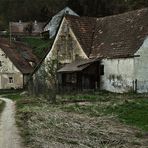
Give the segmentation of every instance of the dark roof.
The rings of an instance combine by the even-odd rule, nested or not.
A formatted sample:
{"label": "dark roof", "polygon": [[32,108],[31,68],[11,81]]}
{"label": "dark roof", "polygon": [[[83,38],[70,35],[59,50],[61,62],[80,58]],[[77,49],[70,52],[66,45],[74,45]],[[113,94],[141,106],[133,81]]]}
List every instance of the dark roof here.
{"label": "dark roof", "polygon": [[143,9],[129,12],[122,14],[100,18],[79,17],[67,16],[65,17],[68,21],[72,29],[83,49],[89,57],[96,57],[109,58],[122,57],[126,57],[133,56],[140,47],[142,44],[144,40],[148,35],[148,8]]}
{"label": "dark roof", "polygon": [[0,38],[0,47],[5,53],[8,57],[18,69],[21,73],[25,74],[29,74],[33,72],[34,67],[29,63],[32,62],[35,64],[37,64],[39,61],[37,57],[32,53],[32,49],[23,44],[18,42],[14,42],[10,45],[8,40],[3,38]]}
{"label": "dark roof", "polygon": [[62,68],[59,70],[57,71],[60,73],[69,73],[70,71],[70,73],[74,72],[78,72],[83,70],[89,66],[93,63],[99,60],[95,59],[84,59],[82,60],[77,60],[69,64],[67,64]]}
{"label": "dark roof", "polygon": [[71,28],[73,31],[75,35],[82,47],[85,53],[88,55],[90,54],[91,50],[92,43],[95,29],[96,23],[96,18],[86,17],[80,17],[67,15],[66,17],[65,15],[66,21],[67,19],[69,23]]}

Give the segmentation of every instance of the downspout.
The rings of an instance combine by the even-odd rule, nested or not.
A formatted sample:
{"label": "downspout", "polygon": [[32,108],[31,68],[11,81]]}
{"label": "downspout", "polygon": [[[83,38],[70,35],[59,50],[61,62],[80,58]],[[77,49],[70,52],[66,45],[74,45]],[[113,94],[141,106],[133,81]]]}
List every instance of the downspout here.
{"label": "downspout", "polygon": [[137,93],[138,81],[136,75],[136,64],[135,63],[136,57],[134,57],[134,69],[133,73],[134,71],[133,77],[134,75],[134,81],[133,79],[134,85],[134,87],[133,85],[134,89],[134,92]]}
{"label": "downspout", "polygon": [[137,84],[138,81],[136,77],[136,65],[135,67],[136,64],[135,63],[136,57],[134,57],[134,61],[133,68],[134,68],[133,73],[133,89],[136,94],[137,92],[138,82]]}

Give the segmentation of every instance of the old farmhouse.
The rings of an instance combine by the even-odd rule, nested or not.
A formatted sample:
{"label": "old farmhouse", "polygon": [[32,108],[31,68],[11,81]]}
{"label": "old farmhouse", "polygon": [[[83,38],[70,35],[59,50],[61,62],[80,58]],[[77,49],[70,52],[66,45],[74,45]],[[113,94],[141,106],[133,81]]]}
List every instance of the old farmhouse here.
{"label": "old farmhouse", "polygon": [[23,44],[18,42],[11,43],[11,45],[10,45],[8,40],[6,39],[0,38],[0,89],[20,89],[24,87],[27,83],[29,76],[33,71],[34,66],[39,62],[37,57],[32,53],[32,49],[31,49]]}
{"label": "old farmhouse", "polygon": [[[59,77],[58,82],[60,87],[62,88],[86,90],[84,89],[93,89],[106,90],[119,93],[135,91],[140,92],[148,92],[148,27],[148,8],[139,10],[133,11],[118,15],[110,16],[102,18],[81,17],[73,16],[65,16],[62,21],[58,32],[52,47],[48,52],[46,56],[42,61],[46,65],[49,60],[58,59],[58,69]],[[35,72],[33,77],[35,82],[42,66]],[[72,86],[71,88],[68,86]]]}

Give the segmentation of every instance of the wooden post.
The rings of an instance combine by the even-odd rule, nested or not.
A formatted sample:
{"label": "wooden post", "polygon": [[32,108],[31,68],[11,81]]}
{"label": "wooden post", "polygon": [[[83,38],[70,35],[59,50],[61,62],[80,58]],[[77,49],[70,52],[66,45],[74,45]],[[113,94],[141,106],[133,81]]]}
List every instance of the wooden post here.
{"label": "wooden post", "polygon": [[135,91],[137,94],[137,87],[138,83],[137,85],[138,82],[136,78],[135,83]]}

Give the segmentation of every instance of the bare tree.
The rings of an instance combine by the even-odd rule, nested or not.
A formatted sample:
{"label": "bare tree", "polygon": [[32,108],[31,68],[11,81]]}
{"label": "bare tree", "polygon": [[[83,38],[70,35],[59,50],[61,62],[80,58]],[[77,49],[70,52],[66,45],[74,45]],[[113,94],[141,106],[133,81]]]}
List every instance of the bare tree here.
{"label": "bare tree", "polygon": [[[38,76],[37,80],[38,78],[38,82],[39,80],[41,83],[38,83],[39,87],[38,85],[39,88],[41,85],[42,89],[41,87],[40,90],[43,89],[43,94],[46,98],[47,96],[49,100],[53,102],[56,102],[56,96],[58,89],[57,73],[57,60],[47,60],[49,61],[45,61],[42,65],[39,72]],[[42,83],[42,85],[40,84]]]}

